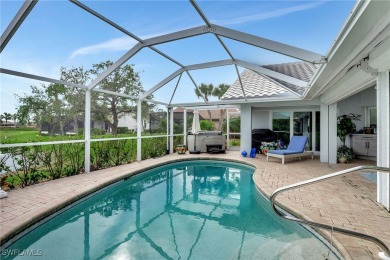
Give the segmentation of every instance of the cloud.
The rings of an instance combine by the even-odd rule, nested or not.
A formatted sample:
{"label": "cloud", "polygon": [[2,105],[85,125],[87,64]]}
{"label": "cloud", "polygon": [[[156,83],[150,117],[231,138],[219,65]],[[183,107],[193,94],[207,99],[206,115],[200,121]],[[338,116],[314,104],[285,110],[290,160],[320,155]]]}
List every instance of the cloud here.
{"label": "cloud", "polygon": [[[124,51],[122,50],[128,51],[139,42],[127,36],[123,36],[125,37],[116,38],[96,44],[84,47],[77,49],[71,53],[70,57],[71,59],[79,56],[91,54],[96,54],[100,53],[105,52]],[[165,31],[161,31],[151,34],[147,34],[139,36],[140,38],[144,40],[163,35],[177,31],[183,30],[188,27],[183,28],[176,28],[175,30]]]}
{"label": "cloud", "polygon": [[264,20],[279,17],[293,13],[302,11],[315,8],[318,7],[324,3],[325,2],[315,2],[313,3],[303,4],[301,5],[284,8],[267,12],[263,13],[255,14],[254,15],[242,16],[235,18],[220,20],[214,20],[213,23],[223,25],[227,25],[240,24],[248,22]]}
{"label": "cloud", "polygon": [[77,49],[71,53],[70,58],[73,58],[79,56],[104,52],[112,52],[116,51],[129,50],[138,42],[126,36],[124,37],[116,38],[97,44],[84,47]]}

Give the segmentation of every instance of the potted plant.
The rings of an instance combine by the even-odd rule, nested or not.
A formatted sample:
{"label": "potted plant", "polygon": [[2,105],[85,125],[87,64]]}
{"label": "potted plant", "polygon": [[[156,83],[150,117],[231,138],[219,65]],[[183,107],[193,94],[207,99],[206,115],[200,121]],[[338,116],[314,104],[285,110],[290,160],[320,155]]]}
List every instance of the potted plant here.
{"label": "potted plant", "polygon": [[345,146],[341,145],[337,147],[337,157],[339,162],[342,163],[347,163],[352,160],[353,155],[353,151],[352,148],[350,148],[344,145]]}
{"label": "potted plant", "polygon": [[9,185],[7,181],[8,175],[6,174],[2,174],[0,178],[0,186],[2,190],[6,191],[10,190],[10,189]]}
{"label": "potted plant", "polygon": [[176,150],[178,154],[185,154],[186,152],[186,146],[182,144],[181,145],[177,145]]}
{"label": "potted plant", "polygon": [[268,150],[275,150],[277,146],[277,143],[275,142],[261,142],[260,151],[265,155],[267,155]]}
{"label": "potted plant", "polygon": [[339,162],[342,163],[347,163],[352,160],[353,155],[353,151],[352,148],[346,146],[345,141],[346,141],[346,137],[347,135],[356,131],[356,126],[354,122],[352,121],[357,120],[361,121],[360,120],[361,115],[351,113],[347,115],[341,115],[337,117],[337,135],[342,143],[342,145],[338,146],[337,151],[337,157]]}

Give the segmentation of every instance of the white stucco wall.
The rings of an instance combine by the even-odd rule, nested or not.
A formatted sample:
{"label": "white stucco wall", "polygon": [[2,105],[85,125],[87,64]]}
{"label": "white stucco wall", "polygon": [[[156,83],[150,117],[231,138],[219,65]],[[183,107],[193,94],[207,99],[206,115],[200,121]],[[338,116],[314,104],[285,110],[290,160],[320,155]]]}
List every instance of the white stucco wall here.
{"label": "white stucco wall", "polygon": [[249,154],[249,153],[251,149],[251,135],[252,125],[251,127],[252,119],[252,109],[251,104],[241,104],[240,107],[241,119],[240,128],[241,126],[240,132],[241,130],[240,150],[245,151]]}
{"label": "white stucco wall", "polygon": [[136,131],[137,127],[137,123],[136,119],[135,119],[130,115],[125,115],[121,117],[120,117],[118,121],[118,127],[127,127],[132,130]]}
{"label": "white stucco wall", "polygon": [[270,120],[270,111],[261,111],[253,110],[252,113],[252,129],[271,129]]}
{"label": "white stucco wall", "polygon": [[376,106],[376,91],[374,87],[371,87],[367,89],[352,96],[340,101],[337,103],[338,109],[338,114],[341,115],[345,114],[354,113],[361,115],[361,121],[354,121],[357,130],[364,129],[362,128],[369,125],[365,120],[365,116],[366,108],[369,107]]}

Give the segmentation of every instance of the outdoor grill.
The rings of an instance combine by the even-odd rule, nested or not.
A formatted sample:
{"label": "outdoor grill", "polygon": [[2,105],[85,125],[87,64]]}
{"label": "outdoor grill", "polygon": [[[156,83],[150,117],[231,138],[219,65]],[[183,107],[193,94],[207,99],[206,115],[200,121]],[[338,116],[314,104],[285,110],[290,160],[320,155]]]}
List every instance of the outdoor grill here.
{"label": "outdoor grill", "polygon": [[276,142],[277,138],[277,134],[269,129],[253,129],[252,132],[252,148],[256,148],[257,152],[259,149],[262,141],[263,142]]}

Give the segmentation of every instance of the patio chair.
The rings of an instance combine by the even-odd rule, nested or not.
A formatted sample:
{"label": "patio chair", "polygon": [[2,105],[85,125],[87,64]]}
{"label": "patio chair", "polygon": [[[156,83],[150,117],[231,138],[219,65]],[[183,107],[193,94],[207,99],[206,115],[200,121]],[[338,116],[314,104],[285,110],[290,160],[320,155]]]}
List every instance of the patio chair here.
{"label": "patio chair", "polygon": [[269,157],[274,157],[283,159],[282,160],[282,164],[286,163],[285,162],[285,159],[293,158],[297,158],[301,159],[301,157],[307,156],[311,156],[313,160],[313,152],[307,152],[304,150],[307,142],[307,136],[292,136],[292,137],[289,144],[287,149],[285,150],[268,150],[267,155],[267,161],[269,161]]}

